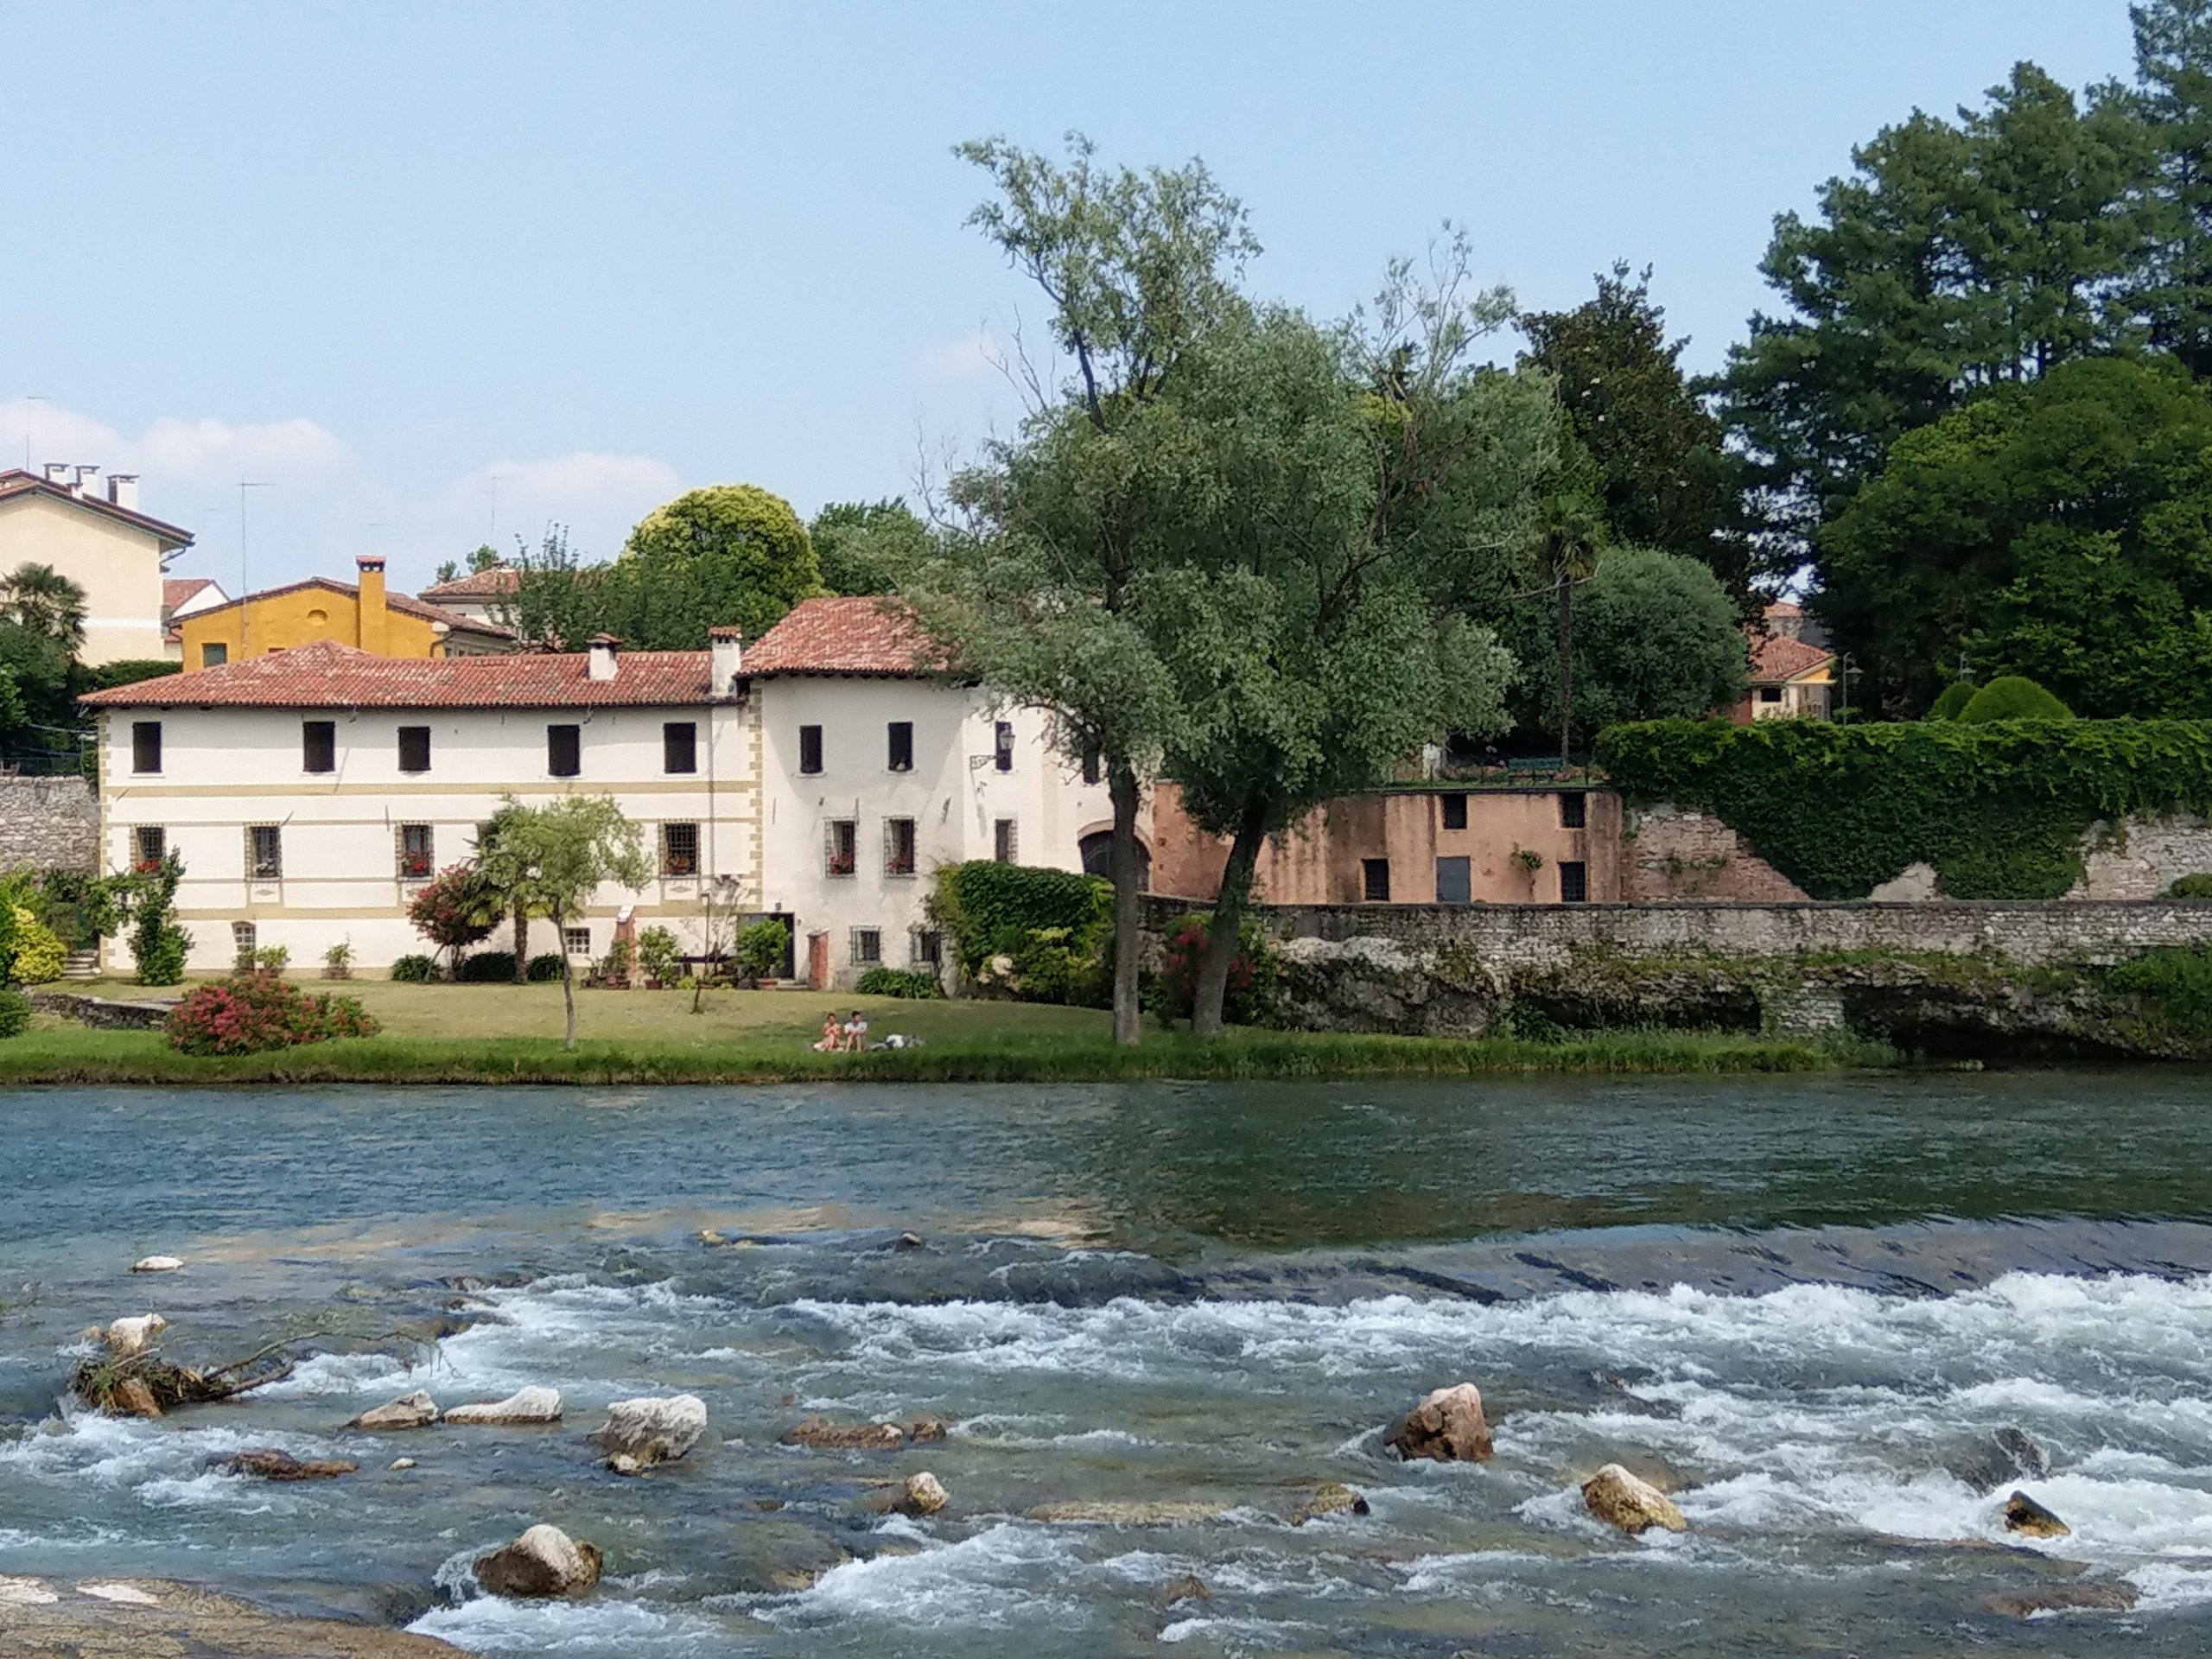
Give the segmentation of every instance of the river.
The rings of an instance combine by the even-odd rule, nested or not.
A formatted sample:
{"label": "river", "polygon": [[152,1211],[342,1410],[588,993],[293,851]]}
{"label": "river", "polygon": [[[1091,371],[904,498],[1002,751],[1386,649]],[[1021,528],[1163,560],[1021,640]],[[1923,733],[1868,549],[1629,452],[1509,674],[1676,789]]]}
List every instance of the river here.
{"label": "river", "polygon": [[[480,1652],[667,1659],[694,1656],[1524,1655],[2202,1654],[2212,1643],[2212,1086],[2201,1072],[2131,1071],[1737,1079],[613,1090],[16,1090],[0,1111],[0,1573],[191,1579],[281,1606],[401,1624]],[[302,1332],[314,1352],[287,1380],[238,1401],[143,1422],[88,1416],[59,1398],[87,1325],[159,1311],[177,1357],[219,1360]],[[603,1548],[608,1577],[579,1601],[516,1605],[474,1594],[467,1561],[543,1520]],[[709,1434],[688,1459],[636,1479],[607,1472],[583,1437],[609,1399],[682,1390],[706,1400]],[[1402,1464],[1379,1446],[1382,1427],[1432,1387],[1477,1382],[1495,1419],[1497,1457],[1484,1465]],[[537,1383],[563,1390],[562,1427],[360,1433],[350,1416],[417,1387],[450,1405]],[[1611,1460],[1677,1480],[1689,1533],[1624,1539],[1586,1515],[1575,1483]],[[799,1450],[779,1437],[815,1412],[854,1420],[937,1414],[953,1426],[944,1441],[877,1454]],[[218,1471],[210,1459],[262,1445],[363,1465],[340,1482],[276,1485]],[[2120,1586],[2133,1610],[2009,1619],[1981,1607],[1993,1592]],[[922,1521],[878,1512],[880,1483],[926,1467],[953,1501]],[[2021,1547],[1998,1515],[2018,1487],[2069,1522],[2069,1537]],[[1321,1481],[1357,1488],[1370,1511],[1292,1521]],[[2020,1430],[2049,1454],[2040,1478],[2006,1465],[1998,1432]],[[156,1250],[188,1258],[180,1273],[133,1276],[128,1264]],[[457,1328],[435,1341],[367,1343],[441,1318]]]}

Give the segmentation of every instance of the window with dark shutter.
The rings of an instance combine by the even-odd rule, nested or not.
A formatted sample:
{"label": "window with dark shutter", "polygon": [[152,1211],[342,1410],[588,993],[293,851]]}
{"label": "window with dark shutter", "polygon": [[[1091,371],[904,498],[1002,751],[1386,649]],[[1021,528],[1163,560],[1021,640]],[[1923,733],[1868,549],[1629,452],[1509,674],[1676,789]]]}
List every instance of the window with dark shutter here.
{"label": "window with dark shutter", "polygon": [[1471,901],[1470,859],[1465,856],[1447,856],[1436,859],[1436,902],[1440,905],[1465,905]]}
{"label": "window with dark shutter", "polygon": [[881,937],[880,928],[854,928],[850,933],[850,957],[854,965],[865,967],[879,964],[881,960]]}
{"label": "window with dark shutter", "polygon": [[403,773],[424,773],[431,769],[431,728],[426,726],[404,726],[397,728],[397,767]]}
{"label": "window with dark shutter", "polygon": [[799,770],[802,774],[811,775],[822,773],[823,766],[823,728],[818,725],[804,725],[799,728]]}
{"label": "window with dark shutter", "polygon": [[697,771],[697,728],[695,722],[683,721],[664,723],[664,771],[669,774],[693,774]]}
{"label": "window with dark shutter", "polygon": [[1363,896],[1366,901],[1382,902],[1389,900],[1391,896],[1389,861],[1386,858],[1370,858],[1362,860]]}
{"label": "window with dark shutter", "polygon": [[910,963],[919,966],[939,967],[943,960],[943,935],[938,931],[921,928],[910,930]]}
{"label": "window with dark shutter", "polygon": [[335,771],[335,722],[331,721],[305,721],[302,725],[303,771],[309,773],[330,773]]}
{"label": "window with dark shutter", "polygon": [[890,771],[896,772],[911,772],[913,766],[913,727],[911,721],[893,721],[887,724],[887,765]]}
{"label": "window with dark shutter", "polygon": [[995,723],[995,769],[1002,773],[1013,771],[1014,753],[1014,727],[1010,721],[1001,721]]}
{"label": "window with dark shutter", "polygon": [[547,728],[549,774],[556,777],[575,777],[581,775],[581,727],[574,724],[552,724]]}
{"label": "window with dark shutter", "polygon": [[280,827],[272,825],[255,825],[247,830],[248,879],[256,881],[274,881],[282,878],[282,838]]}
{"label": "window with dark shutter", "polygon": [[1446,794],[1441,798],[1441,826],[1446,830],[1465,830],[1468,822],[1467,797],[1464,794]]}
{"label": "window with dark shutter", "polygon": [[853,820],[832,820],[827,824],[825,852],[826,874],[833,877],[849,877],[856,874],[856,822]]}
{"label": "window with dark shutter", "polygon": [[1013,864],[1018,861],[1018,835],[1016,820],[1001,818],[995,821],[994,855],[995,861],[1003,864]]}
{"label": "window with dark shutter", "polygon": [[1586,864],[1580,861],[1562,861],[1558,866],[1560,887],[1561,903],[1576,904],[1587,902]]}
{"label": "window with dark shutter", "polygon": [[676,878],[694,877],[699,873],[699,826],[695,823],[671,823],[663,824],[661,832],[662,846],[661,872],[664,876]]}
{"label": "window with dark shutter", "polygon": [[161,721],[134,721],[131,727],[132,747],[132,771],[137,773],[160,773],[162,769],[162,729]]}
{"label": "window with dark shutter", "polygon": [[1580,829],[1586,827],[1586,794],[1580,792],[1561,793],[1559,798],[1560,823],[1563,828]]}

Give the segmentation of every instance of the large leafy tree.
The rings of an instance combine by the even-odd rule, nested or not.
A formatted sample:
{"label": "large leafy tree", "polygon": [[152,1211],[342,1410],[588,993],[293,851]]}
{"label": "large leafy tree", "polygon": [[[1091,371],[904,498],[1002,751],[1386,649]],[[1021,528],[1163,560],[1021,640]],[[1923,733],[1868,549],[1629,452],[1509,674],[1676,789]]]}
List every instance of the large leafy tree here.
{"label": "large leafy tree", "polygon": [[1928,707],[1961,656],[1984,674],[2024,673],[2085,715],[2212,715],[2212,400],[2171,363],[2092,358],[2063,365],[2035,385],[2005,389],[1898,441],[1885,470],[1822,535],[1827,614],[1889,711],[1905,715]]}
{"label": "large leafy tree", "polygon": [[929,527],[899,498],[868,502],[837,502],[825,505],[807,527],[818,561],[822,584],[831,593],[850,595],[895,594],[904,573],[928,559],[935,550]]}
{"label": "large leafy tree", "polygon": [[636,526],[607,579],[614,632],[637,649],[704,649],[710,625],[735,625],[747,639],[759,639],[801,600],[823,592],[819,567],[804,527],[786,500],[755,486],[732,484],[694,490],[652,512]]}
{"label": "large leafy tree", "polygon": [[[495,833],[480,850],[477,874],[486,893],[521,903],[551,921],[558,941],[567,923],[582,912],[600,886],[611,884],[631,889],[641,888],[651,877],[638,826],[626,817],[611,797],[576,795],[533,807],[505,796]],[[575,1012],[573,965],[563,944],[562,950],[565,1047],[575,1047]]]}

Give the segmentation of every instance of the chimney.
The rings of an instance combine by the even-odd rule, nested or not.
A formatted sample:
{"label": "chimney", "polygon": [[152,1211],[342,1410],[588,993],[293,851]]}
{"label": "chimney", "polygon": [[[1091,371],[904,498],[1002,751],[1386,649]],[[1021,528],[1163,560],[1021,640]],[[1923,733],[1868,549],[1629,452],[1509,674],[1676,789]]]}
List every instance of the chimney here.
{"label": "chimney", "polygon": [[358,556],[358,646],[374,656],[388,655],[388,615],[385,556],[375,555]]}
{"label": "chimney", "polygon": [[137,474],[110,474],[107,480],[107,499],[111,505],[130,511],[137,511],[139,505],[139,480]]}
{"label": "chimney", "polygon": [[73,465],[71,469],[74,476],[70,487],[73,494],[81,497],[86,495],[87,488],[87,478],[98,474],[99,468],[95,465]]}
{"label": "chimney", "polygon": [[41,464],[45,482],[68,488],[67,476],[71,471],[71,464],[50,461]]}
{"label": "chimney", "polygon": [[736,682],[742,671],[742,631],[735,626],[718,625],[709,628],[710,662],[710,696],[718,698],[734,695]]}
{"label": "chimney", "polygon": [[617,652],[621,641],[611,634],[601,632],[593,636],[588,646],[588,678],[596,682],[613,681],[617,676]]}

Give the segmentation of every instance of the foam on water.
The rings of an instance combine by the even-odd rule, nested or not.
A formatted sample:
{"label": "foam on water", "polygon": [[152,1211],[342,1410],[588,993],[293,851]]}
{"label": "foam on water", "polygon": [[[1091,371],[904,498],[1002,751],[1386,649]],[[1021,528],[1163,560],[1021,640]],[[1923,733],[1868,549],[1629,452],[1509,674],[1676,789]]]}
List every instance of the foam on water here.
{"label": "foam on water", "polygon": [[1041,1526],[1009,1522],[995,1524],[967,1539],[902,1554],[847,1561],[823,1573],[813,1586],[779,1605],[763,1608],[763,1615],[780,1623],[857,1618],[922,1628],[1002,1626],[1011,1622],[1080,1623],[1079,1605],[1055,1592],[1054,1586],[1077,1567],[1079,1558],[1071,1538]]}
{"label": "foam on water", "polygon": [[584,1600],[512,1601],[481,1596],[454,1605],[435,1608],[406,1627],[412,1633],[440,1638],[472,1651],[639,1655],[660,1659],[703,1659],[731,1651],[731,1630],[719,1621],[690,1611],[605,1597]]}

